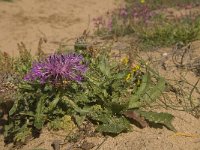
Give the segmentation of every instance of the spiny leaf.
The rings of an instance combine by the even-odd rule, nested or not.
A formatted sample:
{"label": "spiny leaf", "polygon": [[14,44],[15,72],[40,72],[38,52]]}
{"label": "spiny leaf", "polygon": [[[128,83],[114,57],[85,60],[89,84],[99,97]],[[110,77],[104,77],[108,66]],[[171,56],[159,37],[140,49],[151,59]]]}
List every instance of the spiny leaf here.
{"label": "spiny leaf", "polygon": [[96,121],[99,122],[104,123],[108,123],[109,121],[109,119],[113,118],[109,115],[112,115],[108,113],[110,112],[105,113],[99,112],[100,113],[97,112],[93,112],[89,114],[91,119]]}
{"label": "spiny leaf", "polygon": [[76,124],[80,127],[84,121],[86,117],[84,114],[84,116],[76,115],[74,116]]}
{"label": "spiny leaf", "polygon": [[58,93],[55,98],[49,105],[48,110],[49,112],[53,110],[56,106],[60,99],[59,95],[60,97],[60,93]]}
{"label": "spiny leaf", "polygon": [[168,113],[159,113],[150,111],[150,112],[143,111],[137,110],[138,113],[146,119],[151,122],[152,122],[164,125],[168,128],[173,131],[177,131],[176,130],[171,123],[174,118],[174,116]]}
{"label": "spiny leaf", "polygon": [[99,68],[104,75],[109,76],[110,76],[110,68],[109,63],[105,56],[103,56],[100,58],[99,67]]}
{"label": "spiny leaf", "polygon": [[102,111],[92,112],[88,115],[91,115],[89,116],[92,120],[96,121],[100,124],[97,128],[96,130],[100,132],[111,133],[117,134],[130,129],[130,124],[128,120],[126,118],[122,117],[118,118],[115,116],[110,112],[105,110],[100,110]]}
{"label": "spiny leaf", "polygon": [[36,110],[35,118],[34,122],[34,126],[38,129],[41,129],[42,128],[45,121],[44,118],[43,109],[44,111],[44,101],[47,97],[47,95],[43,95],[38,102]]}
{"label": "spiny leaf", "polygon": [[15,100],[15,101],[12,107],[9,112],[9,116],[13,115],[16,111],[18,106],[18,100]]}
{"label": "spiny leaf", "polygon": [[148,71],[143,77],[142,80],[142,82],[139,88],[136,93],[138,95],[140,95],[144,94],[144,93],[148,87],[149,85],[150,75]]}
{"label": "spiny leaf", "polygon": [[142,103],[140,100],[140,98],[141,98],[143,94],[145,94],[146,91],[149,85],[150,75],[151,74],[147,73],[143,76],[142,81],[142,82],[139,88],[134,95],[131,96],[130,99],[128,108],[130,109],[139,107]]}
{"label": "spiny leaf", "polygon": [[126,108],[127,108],[127,104],[125,103],[120,103],[120,101],[118,98],[118,104],[116,100],[116,102],[112,102],[107,106],[109,106],[111,111],[113,112],[111,113],[118,114]]}
{"label": "spiny leaf", "polygon": [[[81,94],[77,94],[74,98],[76,103],[76,101],[77,101],[82,104],[89,103],[90,101],[88,98],[87,94],[85,94],[79,93]],[[85,91],[85,93],[86,93],[86,92]]]}
{"label": "spiny leaf", "polygon": [[14,140],[17,142],[25,142],[26,138],[31,134],[31,130],[32,129],[28,128],[27,124],[24,124],[18,131],[15,135]]}
{"label": "spiny leaf", "polygon": [[74,110],[82,115],[84,115],[88,113],[90,111],[83,109],[79,108],[76,103],[75,103],[67,97],[65,96],[63,96],[62,99],[67,105],[70,105],[68,106],[74,109]]}
{"label": "spiny leaf", "polygon": [[157,86],[156,84],[153,88],[146,92],[146,97],[145,98],[146,102],[150,103],[151,101],[151,103],[157,99],[158,97],[159,99],[159,97],[165,89],[165,79],[160,77],[158,81]]}
{"label": "spiny leaf", "polygon": [[118,134],[124,131],[126,131],[130,129],[130,124],[127,119],[123,118],[118,118],[110,117],[107,123],[104,123],[98,126],[96,130],[100,132],[109,133]]}
{"label": "spiny leaf", "polygon": [[136,108],[140,107],[142,103],[141,103],[139,95],[135,94],[136,95],[132,95],[130,98],[128,109]]}
{"label": "spiny leaf", "polygon": [[19,88],[24,90],[33,91],[35,89],[29,84],[21,84],[20,83]]}
{"label": "spiny leaf", "polygon": [[12,122],[9,124],[4,126],[4,134],[3,132],[4,136],[4,137],[8,137],[9,136],[9,132],[13,127],[14,129],[14,123]]}

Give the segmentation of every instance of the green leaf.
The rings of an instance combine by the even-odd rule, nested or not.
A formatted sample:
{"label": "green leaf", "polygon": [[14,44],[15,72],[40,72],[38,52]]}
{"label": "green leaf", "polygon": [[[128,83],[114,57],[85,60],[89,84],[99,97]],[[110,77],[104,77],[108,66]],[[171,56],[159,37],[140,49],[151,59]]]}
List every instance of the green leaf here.
{"label": "green leaf", "polygon": [[140,100],[140,96],[136,94],[137,95],[133,95],[130,97],[129,106],[128,104],[128,109],[137,108],[141,106],[142,104],[142,102]]}
{"label": "green leaf", "polygon": [[148,72],[143,76],[142,81],[142,82],[139,88],[136,93],[137,95],[141,95],[145,93],[147,88],[148,88],[150,79],[150,73]]}
{"label": "green leaf", "polygon": [[157,99],[158,98],[159,98],[162,93],[165,89],[165,79],[160,77],[158,81],[157,86],[156,84],[153,88],[146,92],[146,97],[145,98],[146,102],[151,103]]}
{"label": "green leaf", "polygon": [[46,92],[51,91],[52,91],[53,88],[52,85],[45,85],[44,90],[44,91],[48,91]]}
{"label": "green leaf", "polygon": [[108,113],[97,112],[94,112],[90,113],[90,115],[91,119],[96,121],[99,122],[104,123],[108,123],[109,121],[109,119],[113,118],[109,115],[112,115],[110,114],[107,112]]}
{"label": "green leaf", "polygon": [[26,115],[30,117],[35,117],[35,115],[32,111],[28,111],[24,113],[26,114]]}
{"label": "green leaf", "polygon": [[53,110],[56,106],[60,99],[60,93],[58,93],[54,99],[49,105],[48,110],[49,112]]}
{"label": "green leaf", "polygon": [[43,112],[44,110],[44,104],[45,100],[47,97],[47,95],[43,95],[38,102],[36,110],[35,118],[34,122],[34,126],[38,129],[42,129],[43,125],[45,121]]}
{"label": "green leaf", "polygon": [[113,78],[119,80],[120,79],[124,79],[124,78],[127,73],[128,72],[117,72],[119,73],[115,73],[113,74]]}
{"label": "green leaf", "polygon": [[140,99],[145,93],[148,88],[149,85],[150,75],[151,74],[147,73],[143,76],[142,81],[142,82],[139,88],[136,92],[135,94],[130,97],[129,104],[128,108],[130,109],[140,107],[142,105],[142,101],[141,103]]}
{"label": "green leaf", "polygon": [[86,117],[85,115],[83,116],[78,115],[74,115],[75,120],[76,124],[80,127],[84,121]]}
{"label": "green leaf", "polygon": [[24,90],[33,91],[35,89],[29,84],[20,84],[19,88]]}
{"label": "green leaf", "polygon": [[128,120],[122,117],[122,118],[109,117],[109,118],[106,123],[104,123],[98,126],[96,130],[100,132],[109,133],[118,134],[124,131],[126,131],[130,129],[130,124]]}
{"label": "green leaf", "polygon": [[25,142],[25,141],[30,134],[31,136],[31,128],[28,128],[27,124],[24,124],[15,135],[14,140],[17,142]]}
{"label": "green leaf", "polygon": [[135,112],[137,112],[147,120],[151,122],[152,122],[164,125],[168,128],[173,131],[177,131],[176,130],[172,124],[171,124],[174,118],[174,116],[168,113],[160,113],[149,111],[151,112],[142,111],[138,110]]}
{"label": "green leaf", "polygon": [[76,103],[75,103],[67,97],[65,96],[63,96],[62,99],[67,105],[70,105],[68,106],[74,109],[74,110],[82,115],[84,115],[88,113],[90,111],[83,109],[79,108]]}
{"label": "green leaf", "polygon": [[99,87],[101,83],[96,79],[92,78],[90,74],[88,73],[86,76],[88,81],[91,81],[89,82],[96,86],[98,87],[98,85]]}
{"label": "green leaf", "polygon": [[100,132],[111,133],[117,134],[130,129],[130,124],[128,120],[126,118],[122,117],[118,118],[112,114],[112,112],[105,110],[100,109],[98,112],[95,108],[96,111],[91,111],[91,113],[89,115],[90,119],[91,119],[99,123],[100,125],[99,124],[96,130]]}
{"label": "green leaf", "polygon": [[16,111],[18,106],[18,100],[15,100],[13,105],[9,112],[9,116],[13,115]]}
{"label": "green leaf", "polygon": [[118,103],[116,102],[112,102],[109,104],[109,108],[112,112],[114,114],[118,114],[126,108],[127,108],[127,104],[125,103],[120,103],[119,99],[118,98]]}
{"label": "green leaf", "polygon": [[83,105],[90,102],[90,100],[88,98],[88,94],[91,94],[86,92],[85,93],[85,94],[80,93],[80,94],[77,93],[74,98],[76,103],[83,104]]}
{"label": "green leaf", "polygon": [[103,55],[100,59],[99,65],[98,66],[100,70],[104,75],[109,76],[110,76],[110,65],[106,57],[104,56]]}
{"label": "green leaf", "polygon": [[12,122],[10,123],[9,124],[4,126],[4,134],[3,132],[4,136],[4,137],[8,137],[10,133],[10,129],[11,131],[14,127],[14,123]]}

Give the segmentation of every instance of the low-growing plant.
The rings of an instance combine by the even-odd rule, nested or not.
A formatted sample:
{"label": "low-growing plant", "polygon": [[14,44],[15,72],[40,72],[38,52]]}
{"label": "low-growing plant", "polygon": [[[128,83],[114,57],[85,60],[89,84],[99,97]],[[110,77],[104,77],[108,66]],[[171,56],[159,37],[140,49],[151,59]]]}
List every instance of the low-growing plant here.
{"label": "low-growing plant", "polygon": [[[12,108],[9,112],[9,118],[8,123],[4,128],[4,135],[7,142],[25,142],[28,137],[35,132],[40,132],[45,125],[48,124],[49,128],[57,130],[62,129],[66,130],[66,116],[71,116],[78,127],[83,123],[85,119],[89,120],[97,125],[96,130],[105,133],[118,134],[131,129],[131,123],[133,120],[139,123],[141,127],[146,127],[152,122],[161,124],[172,130],[175,130],[171,123],[173,116],[167,113],[159,113],[145,110],[144,108],[154,102],[161,95],[165,88],[165,79],[156,75],[142,63],[138,66],[132,67],[128,64],[128,59],[122,63],[111,60],[110,56],[106,49],[92,56],[91,53],[86,50],[76,49],[75,53],[69,54],[54,54],[44,59],[34,63],[31,70],[26,75],[23,82],[19,86],[19,92],[15,102]],[[67,120],[72,128],[71,118],[67,117]]]}
{"label": "low-growing plant", "polygon": [[[125,7],[119,8],[112,12],[107,13],[106,17],[98,17],[101,19],[94,19],[94,24],[97,29],[96,34],[100,36],[106,36],[110,35],[119,36],[130,35],[139,42],[138,45],[141,49],[149,49],[161,47],[168,47],[180,42],[187,44],[188,43],[198,39],[200,35],[200,29],[199,24],[200,16],[198,12],[194,13],[191,11],[190,13],[182,14],[181,9],[189,9],[186,11],[192,10],[193,7],[197,6],[193,0],[192,2],[186,1],[175,1],[175,5],[170,6],[167,1],[157,1],[151,0],[153,1],[143,1],[145,2],[137,1],[131,1],[127,3]],[[170,7],[179,7],[179,9],[176,9],[176,14],[174,14],[167,9]],[[185,8],[180,4],[187,5],[192,6]],[[180,13],[180,15],[176,16]]]}
{"label": "low-growing plant", "polygon": [[17,76],[18,80],[19,80],[21,76],[21,80],[23,75],[24,76],[28,71],[31,67],[33,60],[34,59],[30,52],[30,51],[27,50],[24,44],[25,43],[20,43],[22,44],[18,44],[19,56],[14,58],[15,57],[11,57],[8,53],[0,51],[0,74],[6,77],[3,77],[7,79],[9,78],[9,81],[11,81],[11,77],[13,81],[14,80],[13,78]]}
{"label": "low-growing plant", "polygon": [[13,59],[8,53],[0,51],[0,72],[3,73],[11,73],[13,70],[13,62],[14,60]]}
{"label": "low-growing plant", "polygon": [[144,4],[142,5],[146,5],[150,8],[153,9],[157,9],[170,7],[185,8],[189,8],[194,7],[199,5],[200,3],[198,0],[166,0],[168,1],[164,0],[126,0],[127,3],[129,7],[137,7],[139,5]]}
{"label": "low-growing plant", "polygon": [[174,23],[169,22],[161,24],[157,24],[155,23],[153,29],[152,27],[140,28],[139,31],[140,32],[138,36],[141,41],[142,44],[141,45],[149,47],[147,48],[158,47],[167,47],[175,44],[180,42],[185,44],[189,44],[188,43],[198,39],[200,34],[200,24],[199,19],[193,20],[188,19],[186,20],[182,20],[178,22],[174,21]]}
{"label": "low-growing plant", "polygon": [[15,58],[13,63],[14,67],[14,70],[17,74],[18,72],[18,75],[24,76],[28,71],[30,69],[34,59],[32,55],[31,56],[31,51],[27,49],[24,43],[22,42],[20,43],[18,43],[18,45],[19,57],[17,57]]}
{"label": "low-growing plant", "polygon": [[[11,57],[8,53],[0,51],[0,110],[2,114],[0,115],[2,116],[6,114],[7,114],[10,109],[11,108],[16,96],[17,90],[17,86],[22,79],[23,74],[27,73],[23,71],[20,71],[22,67],[23,68],[27,65],[27,61],[23,61],[19,58],[15,58]],[[29,58],[28,62],[30,62],[30,57]],[[32,63],[28,63],[30,64]]]}

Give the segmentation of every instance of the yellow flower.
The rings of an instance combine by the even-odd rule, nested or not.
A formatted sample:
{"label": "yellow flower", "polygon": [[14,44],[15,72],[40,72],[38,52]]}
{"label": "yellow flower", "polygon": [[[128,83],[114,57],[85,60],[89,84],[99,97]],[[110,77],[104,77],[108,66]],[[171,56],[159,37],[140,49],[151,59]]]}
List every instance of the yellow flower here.
{"label": "yellow flower", "polygon": [[126,78],[126,82],[127,81],[131,78],[131,74],[129,73]]}
{"label": "yellow flower", "polygon": [[142,4],[145,3],[145,0],[140,0],[140,1]]}
{"label": "yellow flower", "polygon": [[122,59],[122,63],[126,65],[127,65],[129,61],[130,60],[126,57]]}
{"label": "yellow flower", "polygon": [[63,80],[63,84],[67,84],[69,82],[67,80]]}
{"label": "yellow flower", "polygon": [[140,70],[140,66],[138,65],[137,65],[132,69],[132,72],[137,72],[135,71]]}

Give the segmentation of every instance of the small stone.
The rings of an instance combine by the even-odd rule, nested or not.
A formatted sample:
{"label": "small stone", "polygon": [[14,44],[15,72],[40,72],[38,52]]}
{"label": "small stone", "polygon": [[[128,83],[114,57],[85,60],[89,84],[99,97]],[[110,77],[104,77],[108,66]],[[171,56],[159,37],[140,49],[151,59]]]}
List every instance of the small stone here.
{"label": "small stone", "polygon": [[166,56],[164,57],[168,56],[168,53],[164,52],[166,53],[163,53],[163,56]]}
{"label": "small stone", "polygon": [[161,139],[162,138],[158,136],[157,139]]}

